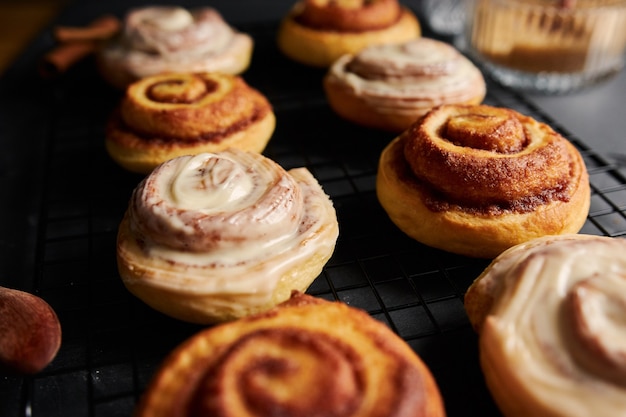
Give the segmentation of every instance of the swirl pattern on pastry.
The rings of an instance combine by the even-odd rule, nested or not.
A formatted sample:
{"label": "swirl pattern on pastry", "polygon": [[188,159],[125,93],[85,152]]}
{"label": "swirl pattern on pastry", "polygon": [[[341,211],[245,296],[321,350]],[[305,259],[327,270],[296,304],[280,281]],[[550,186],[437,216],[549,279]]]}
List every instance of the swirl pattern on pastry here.
{"label": "swirl pattern on pastry", "polygon": [[119,36],[106,45],[99,54],[101,69],[106,79],[119,88],[125,88],[128,84],[145,77],[168,72],[216,72],[239,74],[248,67],[253,46],[253,39],[248,35],[236,31],[226,23],[218,11],[209,7],[192,10],[171,6],[149,6],[131,10],[125,18],[122,32]]}
{"label": "swirl pattern on pastry", "polygon": [[394,222],[409,235],[417,240],[435,247],[469,256],[494,257],[509,247],[539,236],[578,232],[586,220],[590,202],[588,175],[582,156],[572,144],[547,125],[510,109],[481,105],[476,106],[444,105],[432,110],[388,145],[381,155],[377,184],[379,200]]}
{"label": "swirl pattern on pastry", "polygon": [[397,0],[301,0],[294,5],[279,27],[277,40],[279,48],[287,57],[304,64],[319,67],[327,67],[344,54],[357,52],[367,46],[392,42],[401,42],[418,37],[422,33],[418,20],[410,10],[400,5]]}
{"label": "swirl pattern on pastry", "polygon": [[129,170],[147,173],[159,164],[176,156],[217,151],[230,147],[259,152],[264,149],[275,128],[275,117],[271,104],[260,92],[252,88],[239,76],[215,73],[173,73],[148,77],[129,86],[119,108],[112,116],[107,127],[106,145],[110,155],[121,165]]}
{"label": "swirl pattern on pastry", "polygon": [[401,7],[396,0],[376,0],[372,1],[356,0],[303,0],[301,12],[296,15],[295,19],[302,25],[317,29],[344,32],[356,32],[381,29],[395,24],[401,16]]}
{"label": "swirl pattern on pastry", "polygon": [[418,38],[405,42],[370,46],[353,55],[346,55],[335,61],[324,79],[324,85],[329,104],[340,115],[347,119],[363,125],[399,132],[403,131],[433,107],[444,104],[480,104],[486,93],[486,85],[481,72],[476,66],[452,46],[443,42],[426,38]]}
{"label": "swirl pattern on pastry", "polygon": [[136,410],[136,416],[204,415],[245,417],[275,415],[288,417],[305,416],[397,416],[432,417],[445,415],[440,394],[430,371],[408,345],[388,328],[362,311],[338,302],[331,302],[301,294],[294,294],[288,301],[270,311],[200,332],[176,348],[163,363],[145,392]]}
{"label": "swirl pattern on pastry", "polygon": [[230,149],[219,153],[177,157],[162,164],[143,180],[134,191],[118,235],[118,262],[121,276],[128,289],[156,309],[183,320],[206,323],[233,319],[266,309],[289,297],[292,289],[304,291],[317,276],[333,252],[338,233],[337,218],[332,204],[308,169],[299,168],[286,171],[273,161],[257,153]]}
{"label": "swirl pattern on pastry", "polygon": [[470,287],[465,297],[466,309],[471,322],[479,334],[480,358],[488,386],[506,416],[587,416],[591,415],[620,416],[626,408],[626,347],[624,325],[626,318],[626,240],[592,235],[565,235],[543,237],[514,247],[503,253],[492,262]]}

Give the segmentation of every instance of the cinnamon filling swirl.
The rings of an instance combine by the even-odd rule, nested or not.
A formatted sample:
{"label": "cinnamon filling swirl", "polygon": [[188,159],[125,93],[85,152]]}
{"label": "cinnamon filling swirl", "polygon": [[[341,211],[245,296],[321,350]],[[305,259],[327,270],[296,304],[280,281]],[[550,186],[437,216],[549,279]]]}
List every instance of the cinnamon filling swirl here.
{"label": "cinnamon filling swirl", "polygon": [[413,178],[417,186],[427,191],[429,207],[435,211],[446,210],[451,204],[469,210],[493,213],[505,211],[528,212],[540,205],[556,200],[567,202],[586,169],[579,154],[565,139],[546,125],[512,110],[481,105],[477,106],[442,106],[426,115],[424,119],[403,134],[402,158],[406,161],[405,179]]}
{"label": "cinnamon filling swirl", "polygon": [[183,138],[176,136],[158,135],[127,124],[119,116],[119,114],[114,115],[108,126],[109,131],[114,130],[118,132],[115,135],[118,141],[134,147],[149,146],[164,146],[171,145],[182,146],[186,145],[193,146],[199,143],[204,143],[211,142],[217,144],[221,143],[225,141],[234,134],[244,131],[250,126],[261,120],[268,115],[268,110],[265,106],[264,108],[257,108],[252,111],[250,117],[240,120],[222,129],[208,132],[202,132],[195,136],[187,136]]}
{"label": "cinnamon filling swirl", "polygon": [[437,386],[428,369],[408,346],[385,326],[361,311],[337,302],[329,302],[296,292],[289,300],[270,311],[198,333],[174,351],[164,363],[147,390],[138,407],[136,416],[198,415],[250,417],[276,415],[287,417],[315,416],[336,417],[395,417],[410,416],[441,417],[445,415]]}
{"label": "cinnamon filling swirl", "polygon": [[317,30],[322,30],[342,32],[360,32],[383,29],[393,25],[400,19],[402,10],[397,0],[303,0],[301,10],[294,15],[295,21],[304,26]]}
{"label": "cinnamon filling swirl", "polygon": [[158,141],[165,142],[180,141],[187,142],[210,141],[219,142],[239,131],[243,131],[249,126],[263,119],[272,109],[267,99],[237,76],[213,73],[199,73],[195,74],[168,74],[146,78],[130,86],[120,106],[119,117],[114,117],[112,129],[118,129],[148,142]]}
{"label": "cinnamon filling swirl", "polygon": [[208,95],[217,91],[219,87],[218,83],[209,79],[204,79],[194,78],[188,83],[181,80],[167,80],[156,83],[148,88],[146,95],[150,100],[157,102],[179,104],[177,103],[191,104],[201,101]]}
{"label": "cinnamon filling swirl", "polygon": [[[284,416],[304,416],[312,409],[325,416],[350,416],[362,405],[366,381],[363,361],[350,345],[341,340],[327,334],[286,327],[279,329],[263,329],[247,334],[227,348],[211,364],[200,381],[191,401],[191,415],[240,416],[264,416],[278,413]],[[241,414],[241,408],[246,412]]]}

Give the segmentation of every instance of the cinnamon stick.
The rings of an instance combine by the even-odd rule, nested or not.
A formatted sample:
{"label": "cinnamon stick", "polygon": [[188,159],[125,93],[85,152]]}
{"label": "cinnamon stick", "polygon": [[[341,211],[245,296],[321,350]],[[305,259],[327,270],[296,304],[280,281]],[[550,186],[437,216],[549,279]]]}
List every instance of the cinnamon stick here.
{"label": "cinnamon stick", "polygon": [[65,43],[58,46],[43,56],[39,64],[39,72],[42,77],[47,78],[52,78],[65,72],[75,64],[95,51],[98,46],[97,42],[91,41],[80,41],[78,42]]}
{"label": "cinnamon stick", "polygon": [[112,15],[105,15],[98,18],[85,27],[80,27],[58,26],[53,30],[53,37],[60,43],[97,40],[104,40],[110,38],[120,30],[121,24],[120,20],[116,17]]}
{"label": "cinnamon stick", "polygon": [[43,56],[39,64],[39,71],[41,76],[47,78],[51,78],[62,74],[82,59],[95,52],[100,43],[114,36],[121,29],[121,22],[116,16],[106,14],[96,19],[86,26],[82,27],[58,26],[53,29],[53,35],[58,44],[57,46]]}

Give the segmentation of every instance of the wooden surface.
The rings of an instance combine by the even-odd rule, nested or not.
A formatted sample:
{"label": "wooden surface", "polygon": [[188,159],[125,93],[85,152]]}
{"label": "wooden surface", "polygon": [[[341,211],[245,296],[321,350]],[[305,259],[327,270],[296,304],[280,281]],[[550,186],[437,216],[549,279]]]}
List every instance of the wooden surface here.
{"label": "wooden surface", "polygon": [[68,4],[69,0],[2,0],[0,3],[0,76],[25,47],[32,41],[35,36],[49,24],[64,6]]}

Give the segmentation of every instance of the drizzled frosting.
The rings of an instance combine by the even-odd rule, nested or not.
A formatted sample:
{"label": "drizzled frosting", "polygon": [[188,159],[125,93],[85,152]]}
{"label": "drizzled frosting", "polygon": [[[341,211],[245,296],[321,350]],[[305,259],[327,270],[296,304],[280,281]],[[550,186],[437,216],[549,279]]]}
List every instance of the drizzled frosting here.
{"label": "drizzled frosting", "polygon": [[160,167],[135,191],[131,213],[136,234],[146,236],[156,244],[184,251],[203,253],[201,262],[210,263],[218,262],[222,257],[216,253],[207,256],[204,252],[211,251],[229,250],[233,247],[251,246],[250,250],[260,250],[264,244],[280,241],[297,232],[304,213],[304,197],[296,180],[277,167],[272,161],[241,153],[238,161],[226,154],[220,156],[201,154],[193,157],[170,161]]}
{"label": "drizzled frosting", "polygon": [[446,43],[426,38],[419,38],[406,42],[370,46],[355,55],[346,55],[337,60],[330,69],[329,78],[340,88],[344,88],[382,113],[408,114],[418,116],[435,106],[448,103],[463,103],[485,94],[485,85],[481,72],[466,58],[454,48]]}
{"label": "drizzled frosting", "polygon": [[138,78],[166,72],[187,72],[218,71],[228,73],[238,73],[247,67],[249,57],[241,59],[251,53],[253,42],[251,36],[236,31],[225,22],[219,12],[212,8],[207,7],[189,11],[179,7],[151,6],[133,10],[126,16],[122,33],[102,51],[104,59],[111,70],[117,69],[126,71]]}
{"label": "drizzled frosting", "polygon": [[336,218],[332,204],[310,172],[303,167],[286,171],[274,162],[259,154],[231,149],[220,153],[179,157],[162,164],[138,186],[133,194],[128,212],[130,230],[153,271],[141,277],[142,284],[199,295],[245,295],[245,297],[224,300],[225,304],[243,305],[267,302],[284,273],[317,251],[331,253],[337,237]]}
{"label": "drizzled frosting", "polygon": [[626,405],[626,333],[624,329],[626,316],[626,241],[615,238],[580,235],[567,235],[560,237],[545,237],[514,247],[497,258],[469,290],[466,299],[470,320],[481,335],[481,358],[496,399],[506,409],[516,409],[527,415],[545,416],[614,416],[623,415]]}
{"label": "drizzled frosting", "polygon": [[149,7],[131,11],[127,16],[124,28],[124,43],[131,49],[174,58],[178,55],[192,54],[199,55],[217,53],[225,49],[235,34],[232,28],[226,24],[218,12],[210,8],[199,9],[191,12],[179,7]]}

